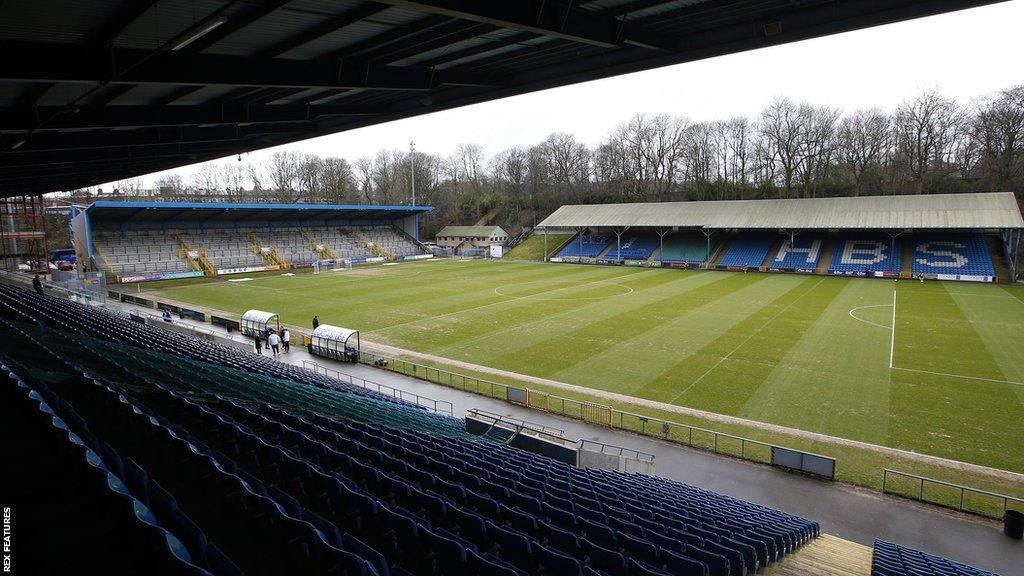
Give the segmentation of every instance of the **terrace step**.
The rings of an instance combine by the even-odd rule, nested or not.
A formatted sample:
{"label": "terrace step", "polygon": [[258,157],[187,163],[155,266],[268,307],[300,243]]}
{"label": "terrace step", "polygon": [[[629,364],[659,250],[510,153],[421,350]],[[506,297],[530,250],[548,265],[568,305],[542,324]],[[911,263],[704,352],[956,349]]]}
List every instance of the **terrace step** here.
{"label": "terrace step", "polygon": [[836,238],[831,235],[827,235],[823,240],[823,244],[816,269],[815,268],[815,273],[821,275],[826,275],[833,257],[833,253],[836,243]]}
{"label": "terrace step", "polygon": [[1008,283],[1012,282],[1011,272],[1009,268],[1004,246],[1000,240],[998,234],[990,234],[988,237],[988,244],[992,259],[993,266],[996,272],[996,283]]}
{"label": "terrace step", "polygon": [[901,259],[901,265],[900,278],[909,278],[912,276],[913,266],[914,240],[912,236],[904,235],[901,239],[902,244],[901,248],[902,252]]}
{"label": "terrace step", "polygon": [[785,237],[781,236],[774,241],[769,249],[761,266],[762,271],[765,271],[769,269],[771,265],[786,239]]}
{"label": "terrace step", "polygon": [[715,268],[729,250],[733,237],[731,236],[723,239],[719,244],[717,251],[709,265],[710,268]]}
{"label": "terrace step", "polygon": [[802,548],[766,570],[766,576],[868,576],[871,572],[872,548],[825,533]]}

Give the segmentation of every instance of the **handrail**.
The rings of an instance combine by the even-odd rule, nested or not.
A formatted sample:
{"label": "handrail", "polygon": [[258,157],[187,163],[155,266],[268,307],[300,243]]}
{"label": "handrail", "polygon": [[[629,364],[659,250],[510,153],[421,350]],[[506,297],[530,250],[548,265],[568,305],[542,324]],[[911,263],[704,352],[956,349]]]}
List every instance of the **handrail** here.
{"label": "handrail", "polygon": [[390,386],[371,381],[332,369],[309,360],[302,360],[302,367],[317,373],[322,373],[326,376],[345,382],[397,398],[407,402],[412,398],[412,403],[417,406],[429,409],[435,412],[453,415],[453,404],[447,401],[437,400]]}
{"label": "handrail", "polygon": [[[510,444],[515,437],[526,431],[536,436],[546,437],[550,442],[575,445],[577,441],[569,441],[563,430],[546,427],[517,418],[504,416],[476,408],[469,408],[467,412],[467,417],[482,417],[491,420],[491,426],[484,432],[484,436],[492,429],[496,427],[513,432],[513,437],[508,440]],[[540,428],[549,428],[544,431]]]}
{"label": "handrail", "polygon": [[[209,330],[185,323],[171,323],[178,327],[183,327],[192,331],[213,336],[217,336],[213,331]],[[146,312],[146,317],[154,321],[158,325],[165,322],[161,315]]]}
{"label": "handrail", "polygon": [[514,417],[502,415],[474,407],[469,409],[468,412],[484,415],[495,420],[505,422],[528,429],[538,431],[547,434],[565,437],[565,431],[561,429]]}
{"label": "handrail", "polygon": [[[883,469],[883,492],[956,509],[956,510],[985,516],[998,518],[1009,509],[1010,502],[1018,504],[1024,509],[1024,499],[976,488],[890,469]],[[971,494],[979,495],[989,498],[1002,501],[1002,508],[998,514],[989,513],[986,509],[979,507],[965,507],[965,496]],[[926,497],[925,488],[929,485],[936,485],[952,489],[959,492],[958,502],[955,506],[943,500]],[[890,488],[889,475],[900,477],[909,478],[917,483],[917,496]]]}
{"label": "handrail", "polygon": [[[772,452],[777,449],[835,460],[831,457],[691,425],[623,411],[605,405],[553,395],[523,387],[517,387],[388,356],[378,355],[364,350],[360,355],[360,361],[371,365],[382,359],[378,367],[438,384],[511,402],[547,412],[661,439],[696,448],[774,466]],[[525,400],[510,400],[510,391],[521,393]]]}
{"label": "handrail", "polygon": [[[597,452],[604,454],[615,454],[619,456],[645,461],[654,462],[655,458],[654,454],[641,451],[635,449],[588,439],[580,438],[578,441],[580,449],[585,449],[587,444],[595,444],[601,447]],[[613,448],[612,452],[605,451],[606,448]],[[618,450],[617,454],[614,449]]]}

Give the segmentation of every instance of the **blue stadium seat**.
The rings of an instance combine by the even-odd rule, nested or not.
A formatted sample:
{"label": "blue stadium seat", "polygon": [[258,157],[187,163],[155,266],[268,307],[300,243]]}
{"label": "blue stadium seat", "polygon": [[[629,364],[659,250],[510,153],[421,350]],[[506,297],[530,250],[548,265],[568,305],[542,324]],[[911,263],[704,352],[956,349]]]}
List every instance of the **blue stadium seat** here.
{"label": "blue stadium seat", "polygon": [[609,244],[615,240],[614,236],[605,235],[583,235],[581,234],[568,243],[557,256],[564,257],[582,257],[593,258],[598,256]]}
{"label": "blue stadium seat", "polygon": [[900,240],[887,236],[866,233],[838,239],[834,248],[833,256],[828,274],[839,275],[868,276],[877,276],[881,275],[890,276],[898,275],[901,269],[900,252]]}
{"label": "blue stadium seat", "polygon": [[719,267],[734,267],[757,268],[763,264],[776,237],[774,234],[755,232],[742,232],[732,239],[725,254],[718,262]]}
{"label": "blue stadium seat", "polygon": [[605,257],[606,259],[619,261],[624,260],[646,260],[659,248],[660,242],[660,238],[654,234],[644,234],[624,234],[620,239],[614,240],[610,243],[610,248]]}
{"label": "blue stadium seat", "polygon": [[[73,420],[112,468],[124,472],[126,493],[143,491],[155,510],[173,511],[153,516],[182,534],[178,545],[200,563],[234,574],[281,562],[311,570],[346,570],[353,574],[390,571],[401,565],[419,572],[469,573],[486,568],[502,573],[582,574],[581,558],[589,558],[588,571],[624,575],[628,569],[654,571],[664,562],[673,572],[694,573],[698,566],[738,574],[779,558],[817,535],[817,525],[804,519],[661,478],[578,468],[467,435],[454,420],[357,390],[335,387],[311,375],[278,366],[252,364],[247,356],[171,333],[133,325],[124,318],[0,286],[0,318],[0,328],[34,344],[9,351],[25,362],[58,367],[87,385],[40,387]],[[41,309],[53,311],[43,322],[47,328],[17,323]],[[252,534],[243,537],[232,527],[251,524]],[[124,342],[129,339],[150,345],[145,349]]]}
{"label": "blue stadium seat", "polygon": [[824,249],[826,240],[824,236],[816,234],[801,234],[792,239],[784,236],[782,243],[774,256],[770,265],[770,270],[794,270],[804,272],[813,272],[816,268],[821,255]]}
{"label": "blue stadium seat", "polygon": [[995,278],[995,271],[986,236],[979,234],[960,234],[934,235],[921,238],[915,237],[912,242],[914,247],[912,269],[913,275],[932,274],[950,276],[972,276],[982,278]]}
{"label": "blue stadium seat", "polygon": [[954,562],[946,558],[926,553],[879,539],[874,541],[871,576],[998,576],[997,574],[979,569],[965,564]]}

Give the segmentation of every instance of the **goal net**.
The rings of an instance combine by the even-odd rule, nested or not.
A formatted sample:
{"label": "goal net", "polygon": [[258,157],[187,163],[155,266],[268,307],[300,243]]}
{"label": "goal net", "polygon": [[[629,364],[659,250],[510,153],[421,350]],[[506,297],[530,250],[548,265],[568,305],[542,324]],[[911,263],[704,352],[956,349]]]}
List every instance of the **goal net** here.
{"label": "goal net", "polygon": [[352,267],[351,261],[345,260],[339,260],[329,259],[327,260],[317,260],[313,262],[314,274],[319,274],[322,272],[328,272],[337,269],[351,269]]}

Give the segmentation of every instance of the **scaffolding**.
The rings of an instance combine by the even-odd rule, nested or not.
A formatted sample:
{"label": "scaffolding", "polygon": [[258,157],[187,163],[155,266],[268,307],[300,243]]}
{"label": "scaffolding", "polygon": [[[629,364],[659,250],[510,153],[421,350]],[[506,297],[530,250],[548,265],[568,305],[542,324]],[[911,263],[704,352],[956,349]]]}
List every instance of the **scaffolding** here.
{"label": "scaffolding", "polygon": [[0,266],[9,271],[49,273],[45,234],[46,229],[42,195],[24,195],[0,199]]}

